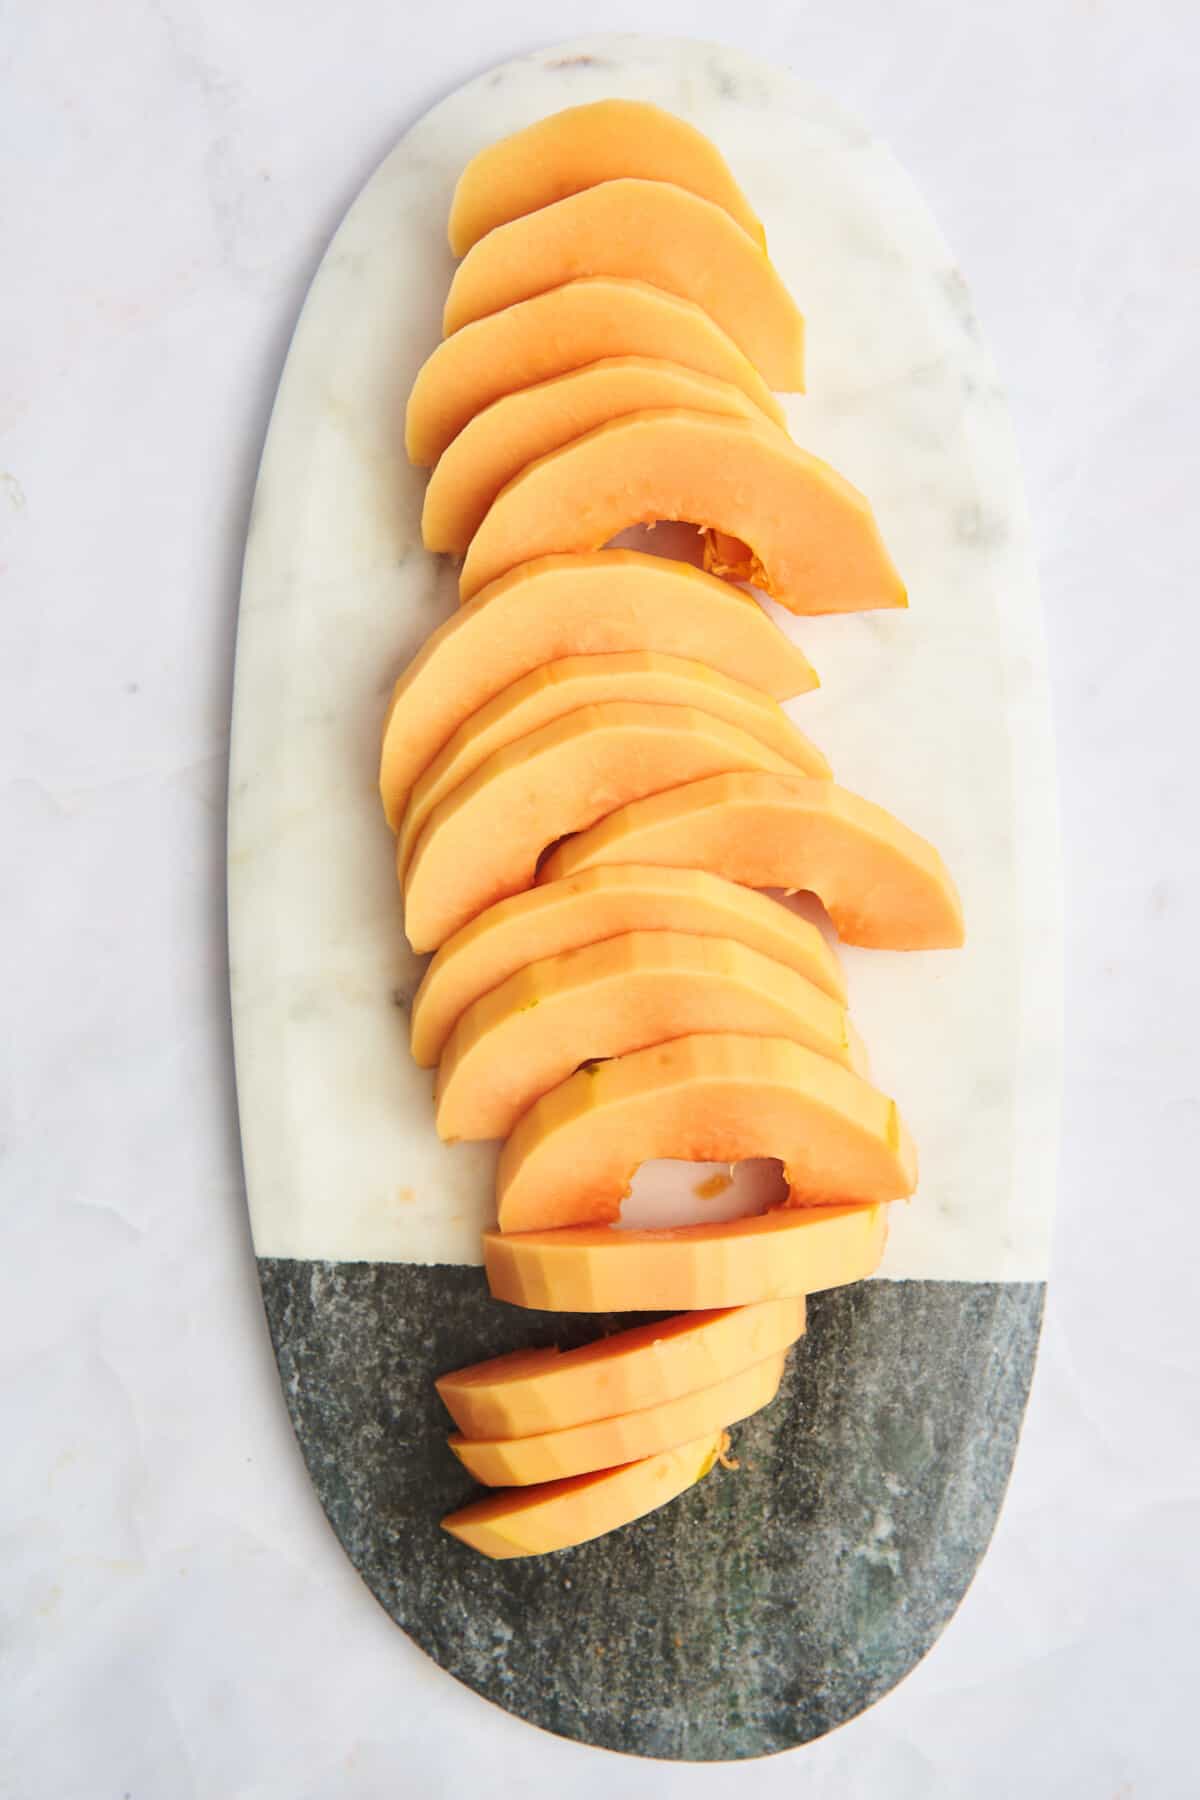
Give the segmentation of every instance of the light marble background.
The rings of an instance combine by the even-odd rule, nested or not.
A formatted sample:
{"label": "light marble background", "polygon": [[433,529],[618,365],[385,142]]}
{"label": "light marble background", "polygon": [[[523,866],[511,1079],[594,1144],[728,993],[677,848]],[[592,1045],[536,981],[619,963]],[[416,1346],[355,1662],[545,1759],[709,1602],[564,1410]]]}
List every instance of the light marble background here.
{"label": "light marble background", "polygon": [[[1188,0],[1014,0],[1001,10],[919,0],[899,10],[875,0],[812,0],[774,24],[765,2],[584,6],[447,0],[430,10],[352,0],[341,6],[51,1],[8,11],[4,41],[0,451],[0,996],[0,1392],[0,1796],[52,1800],[317,1800],[414,1793],[685,1795],[1166,1799],[1195,1793],[1191,1694],[1200,1588],[1200,1352],[1196,1347],[1197,959],[1190,935],[1197,885],[1194,531],[1200,389],[1192,340],[1200,280],[1200,16]],[[221,904],[225,743],[237,577],[254,467],[292,321],[331,228],[400,127],[488,63],[598,25],[732,38],[822,84],[868,118],[920,181],[962,262],[1012,398],[1039,544],[1056,714],[1068,908],[1067,1071],[1055,1282],[1027,1433],[994,1547],[960,1614],[926,1662],[882,1705],[817,1746],[744,1769],[625,1764],[537,1734],[456,1687],[390,1626],[337,1548],[309,1488],[281,1406],[250,1259],[232,1106]]]}

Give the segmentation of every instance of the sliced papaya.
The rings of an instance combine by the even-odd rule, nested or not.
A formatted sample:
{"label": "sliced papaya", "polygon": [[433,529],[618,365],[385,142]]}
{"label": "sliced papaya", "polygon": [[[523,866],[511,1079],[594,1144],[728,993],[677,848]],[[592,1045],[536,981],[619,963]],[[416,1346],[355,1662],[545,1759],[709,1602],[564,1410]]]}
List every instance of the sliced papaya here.
{"label": "sliced papaya", "polygon": [[513,1234],[492,1230],[484,1234],[485,1265],[491,1294],[506,1303],[544,1311],[597,1312],[703,1308],[756,1303],[792,1295],[817,1293],[864,1279],[878,1268],[887,1239],[886,1206],[873,1204],[776,1209],[756,1216],[665,1230],[625,1230],[605,1225]]}
{"label": "sliced papaya", "polygon": [[422,538],[427,549],[461,556],[499,491],[528,464],[615,417],[647,409],[678,407],[739,417],[766,416],[739,385],[661,358],[611,356],[502,396],[477,414],[463,427],[438,459],[427,484],[422,513]]}
{"label": "sliced papaya", "polygon": [[760,245],[766,244],[762,225],[713,142],[686,121],[648,102],[610,99],[563,109],[488,146],[469,161],[457,183],[450,210],[448,236],[453,254],[463,256],[480,238],[501,225],[599,183],[630,176],[672,182],[722,207]]}
{"label": "sliced papaya", "polygon": [[710,1472],[727,1443],[727,1434],[720,1430],[677,1448],[613,1468],[530,1487],[498,1490],[443,1518],[442,1528],[467,1545],[496,1560],[552,1552],[592,1540],[637,1519],[671,1501]]}
{"label": "sliced papaya", "polygon": [[866,947],[905,950],[958,947],[964,940],[962,908],[955,886],[937,850],[882,808],[828,781],[750,773],[701,780],[676,787],[669,795],[624,806],[556,850],[547,860],[541,875],[547,881],[562,879],[599,864],[653,863],[711,869],[749,887],[812,891],[821,899],[842,941]]}
{"label": "sliced papaya", "polygon": [[522,1438],[471,1439],[455,1432],[449,1439],[449,1447],[476,1480],[490,1486],[523,1486],[570,1477],[620,1465],[667,1450],[747,1418],[770,1403],[777,1394],[785,1364],[785,1354],[777,1353],[710,1385],[638,1410]]}
{"label": "sliced papaya", "polygon": [[783,1038],[706,1033],[685,1037],[582,1068],[536,1102],[517,1123],[501,1152],[497,1170],[498,1223],[501,1231],[517,1233],[614,1222],[640,1163],[657,1158],[733,1163],[756,1156],[781,1159],[792,1205],[843,1202],[885,1202],[909,1196],[916,1188],[916,1153],[894,1102],[861,1077],[822,1054]]}
{"label": "sliced papaya", "polygon": [[907,605],[905,592],[865,498],[825,462],[803,450],[767,421],[670,408],[634,413],[595,428],[530,465],[499,493],[471,541],[460,576],[460,598],[467,599],[517,564],[543,554],[595,550],[630,526],[671,519],[732,535],[749,547],[754,559],[751,580],[792,612],[817,614]]}
{"label": "sliced papaya", "polygon": [[383,731],[379,784],[385,813],[393,830],[398,829],[410,789],[418,776],[462,723],[498,693],[539,665],[574,655],[654,651],[698,661],[780,700],[812,690],[818,679],[803,653],[784,636],[750,596],[683,563],[627,550],[607,550],[588,556],[550,557],[513,570],[436,629],[396,682]]}
{"label": "sliced papaya", "polygon": [[794,726],[778,704],[769,697],[694,660],[669,657],[653,650],[558,659],[529,672],[465,721],[420,776],[412,790],[398,836],[397,867],[406,867],[412,847],[432,810],[495,751],[583,705],[612,700],[695,706],[742,728],[804,774],[828,777],[831,769],[821,752]]}
{"label": "sliced papaya", "polygon": [[803,1335],[807,1321],[803,1296],[756,1305],[691,1312],[610,1335],[565,1352],[553,1347],[521,1351],[486,1360],[440,1377],[434,1385],[460,1431],[468,1438],[519,1438],[563,1429],[658,1405],[717,1382],[786,1349]]}
{"label": "sliced papaya", "polygon": [[477,320],[575,279],[602,276],[643,281],[700,305],[729,335],[775,390],[796,391],[803,389],[804,318],[766,252],[718,206],[672,183],[624,177],[598,184],[494,229],[468,252],[453,277],[442,317],[446,337]]}
{"label": "sliced papaya", "polygon": [[631,932],[532,962],[476,1001],[457,1022],[443,1053],[434,1094],[438,1134],[448,1141],[505,1137],[528,1109],[588,1059],[611,1058],[694,1033],[748,1033],[790,1039],[849,1067],[863,1068],[866,1056],[843,1007],[793,970],[736,941],[663,931]]}
{"label": "sliced papaya", "polygon": [[405,434],[407,454],[414,464],[433,464],[472,417],[504,395],[609,356],[638,356],[671,360],[739,386],[766,416],[782,426],[784,412],[756,367],[708,313],[693,302],[643,282],[593,276],[572,281],[480,319],[440,342],[418,372],[407,402]]}
{"label": "sliced papaya", "polygon": [[724,769],[786,770],[783,757],[730,723],[692,707],[612,701],[583,707],[498,750],[433,809],[416,842],[403,877],[406,932],[414,951],[432,950],[494,901],[533,885],[539,856],[556,839],[581,829],[632,798]]}
{"label": "sliced papaya", "polygon": [[629,932],[667,931],[733,939],[796,971],[840,1004],[845,1002],[845,985],[837,959],[818,929],[769,898],[701,870],[643,867],[598,866],[565,880],[536,887],[496,903],[444,943],[428,966],[411,1008],[411,1049],[419,1066],[435,1065],[458,1019],[473,1003],[533,961]]}

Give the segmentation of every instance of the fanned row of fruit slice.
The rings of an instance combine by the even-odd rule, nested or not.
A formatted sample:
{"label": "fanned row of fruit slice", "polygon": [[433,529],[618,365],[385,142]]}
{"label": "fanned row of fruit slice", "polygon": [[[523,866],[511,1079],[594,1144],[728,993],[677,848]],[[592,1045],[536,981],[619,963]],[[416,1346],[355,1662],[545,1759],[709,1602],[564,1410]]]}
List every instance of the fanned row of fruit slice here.
{"label": "fanned row of fruit slice", "polygon": [[[763,230],[716,148],[686,123],[644,103],[610,101],[563,111],[486,150],[463,171],[451,211],[450,241],[461,260],[445,306],[443,340],[416,377],[405,418],[409,457],[432,466],[421,522],[426,547],[462,558],[459,607],[398,679],[384,728],[380,780],[413,949],[435,952],[412,1007],[412,1054],[436,1073],[436,1126],[445,1139],[500,1138],[496,1225],[483,1246],[492,1294],[517,1306],[585,1312],[679,1309],[679,1317],[564,1354],[534,1351],[462,1371],[437,1385],[460,1428],[451,1449],[494,1494],[445,1520],[447,1530],[491,1556],[535,1554],[592,1538],[673,1498],[725,1455],[728,1426],[772,1401],[804,1321],[804,1296],[870,1275],[884,1250],[887,1203],[914,1192],[917,1157],[894,1102],[871,1085],[837,961],[821,931],[757,889],[815,892],[844,942],[893,949],[952,947],[963,940],[959,898],[936,850],[880,807],[836,785],[826,759],[780,708],[818,683],[810,664],[737,582],[749,582],[799,614],[904,606],[908,600],[865,499],[834,469],[793,442],[774,391],[803,388],[804,320],[766,253]],[[733,1163],[760,1156],[783,1161],[786,1203],[758,1217],[651,1232],[615,1228],[636,1168],[654,1158]],[[683,520],[701,531],[704,568],[606,545],[624,529]]]}
{"label": "fanned row of fruit slice", "polygon": [[506,1491],[468,1506],[444,1522],[453,1535],[495,1557],[511,1557],[564,1547],[623,1523],[667,1501],[707,1473],[727,1443],[725,1427],[768,1404],[777,1391],[788,1349],[805,1331],[805,1301],[800,1299],[685,1314],[662,1324],[638,1327],[565,1354],[548,1349],[500,1357],[441,1378],[437,1389],[459,1428],[450,1446],[469,1470],[488,1485],[508,1485]]}

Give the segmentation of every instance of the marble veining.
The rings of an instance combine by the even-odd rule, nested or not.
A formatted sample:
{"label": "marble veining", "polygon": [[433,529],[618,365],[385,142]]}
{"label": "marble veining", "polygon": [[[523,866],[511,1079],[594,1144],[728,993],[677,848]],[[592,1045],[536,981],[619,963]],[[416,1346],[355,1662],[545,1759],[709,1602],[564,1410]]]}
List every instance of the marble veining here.
{"label": "marble veining", "polygon": [[453,568],[419,548],[422,474],[405,463],[398,425],[411,377],[435,341],[452,264],[443,228],[459,169],[482,144],[562,105],[611,94],[651,98],[687,116],[719,144],[765,222],[771,251],[808,317],[810,393],[787,401],[796,440],[827,457],[868,494],[911,593],[910,612],[796,621],[771,608],[820,669],[824,687],[791,708],[842,779],[937,841],[962,888],[970,937],[966,951],[915,956],[845,951],[852,1007],[880,1085],[897,1096],[922,1151],[920,1193],[895,1215],[884,1276],[1036,1280],[1045,1274],[1055,1166],[1060,960],[1053,774],[1041,629],[1021,484],[1006,409],[960,274],[917,192],[885,148],[802,83],[731,52],[669,40],[607,38],[522,59],[457,91],[414,126],[366,185],[337,234],[306,301],[276,402],[247,549],[239,635],[229,841],[232,984],[243,1143],[256,1248],[268,1257],[473,1264],[492,1205],[493,1147],[440,1145],[433,1128],[429,1078],[407,1056],[406,1007],[421,969],[404,942],[391,851],[373,784],[380,721],[394,674],[455,602]]}

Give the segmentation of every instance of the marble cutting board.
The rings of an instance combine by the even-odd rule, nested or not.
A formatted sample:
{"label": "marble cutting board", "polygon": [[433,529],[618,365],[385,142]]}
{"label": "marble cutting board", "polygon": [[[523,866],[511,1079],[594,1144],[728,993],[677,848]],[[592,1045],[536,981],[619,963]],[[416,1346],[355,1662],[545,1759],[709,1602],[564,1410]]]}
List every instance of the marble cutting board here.
{"label": "marble cutting board", "polygon": [[[521,1717],[591,1744],[662,1757],[714,1760],[764,1755],[817,1737],[886,1693],[928,1648],[965,1591],[991,1532],[1012,1460],[1037,1344],[1053,1202],[1060,1033],[1061,940],[1053,760],[1041,626],[1022,487],[1008,417],[963,281],[923,202],[887,150],[817,92],[737,52],[687,40],[606,36],[554,48],[495,69],[447,98],[407,133],[361,191],[317,272],[294,337],[264,452],[248,539],[239,628],[228,825],[231,982],[244,1161],[259,1273],[287,1400],[317,1491],[346,1550],[388,1612],[450,1672]],[[433,1375],[503,1348],[584,1341],[611,1321],[529,1313],[490,1301],[479,1263],[479,1229],[490,1220],[493,1147],[440,1145],[433,1128],[429,1079],[406,1052],[407,1006],[422,969],[407,947],[375,781],[379,726],[395,673],[456,602],[454,568],[419,545],[420,473],[402,455],[403,397],[437,335],[451,265],[444,226],[455,177],[475,149],[559,107],[609,95],[651,99],[692,120],[717,142],[765,223],[771,251],[808,318],[810,394],[788,401],[790,429],[868,493],[911,595],[911,611],[780,623],[802,641],[824,684],[789,709],[829,754],[837,776],[936,840],[960,883],[969,927],[966,951],[912,956],[843,950],[852,1006],[880,1085],[897,1096],[922,1150],[921,1191],[894,1219],[881,1278],[815,1299],[776,1405],[735,1431],[740,1470],[715,1474],[671,1507],[612,1537],[548,1558],[491,1564],[444,1537],[436,1523],[472,1486],[448,1451]],[[667,1165],[638,1180],[638,1218],[680,1217],[693,1190]],[[746,1180],[725,1201],[744,1210],[757,1190]]]}

